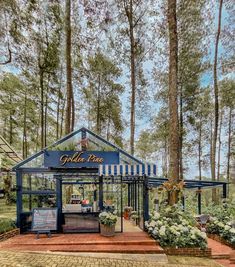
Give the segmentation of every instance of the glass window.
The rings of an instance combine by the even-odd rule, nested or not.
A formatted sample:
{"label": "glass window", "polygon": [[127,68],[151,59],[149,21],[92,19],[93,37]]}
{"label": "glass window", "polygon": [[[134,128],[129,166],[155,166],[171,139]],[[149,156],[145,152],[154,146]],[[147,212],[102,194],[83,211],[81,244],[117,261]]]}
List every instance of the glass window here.
{"label": "glass window", "polygon": [[56,179],[55,179],[53,174],[34,173],[32,174],[23,174],[22,186],[22,190],[25,191],[39,191],[52,190],[56,190]]}
{"label": "glass window", "polygon": [[26,212],[30,211],[35,208],[42,207],[49,208],[56,207],[56,196],[54,195],[33,195],[23,194],[22,201],[23,208],[23,212]]}

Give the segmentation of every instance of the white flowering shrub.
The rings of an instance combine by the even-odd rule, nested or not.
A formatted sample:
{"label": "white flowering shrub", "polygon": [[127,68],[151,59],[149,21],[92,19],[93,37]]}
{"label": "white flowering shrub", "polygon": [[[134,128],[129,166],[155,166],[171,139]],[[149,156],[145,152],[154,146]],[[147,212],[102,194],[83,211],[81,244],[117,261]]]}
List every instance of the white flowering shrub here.
{"label": "white flowering shrub", "polygon": [[228,222],[226,223],[222,221],[220,221],[216,218],[212,219],[214,220],[211,220],[207,227],[207,232],[211,234],[216,234],[220,236],[225,240],[232,244],[233,245],[235,245],[235,233],[234,222]]}
{"label": "white flowering shrub", "polygon": [[205,209],[205,213],[211,215],[212,218],[209,223],[206,227],[207,233],[219,235],[220,236],[225,240],[233,245],[235,245],[235,200],[231,201],[224,199],[222,204],[218,205],[213,205],[213,204],[209,206]]}
{"label": "white flowering shrub", "polygon": [[113,213],[105,211],[104,211],[100,213],[99,216],[99,220],[101,224],[111,226],[116,224],[117,220],[117,215]]}
{"label": "white flowering shrub", "polygon": [[145,225],[150,236],[157,240],[162,247],[174,247],[178,248],[189,247],[199,247],[203,249],[207,247],[207,238],[205,233],[200,231],[196,226],[196,222],[193,217],[179,209],[176,205],[172,207],[168,207],[161,211],[160,213],[154,212],[148,222],[145,222]]}
{"label": "white flowering shrub", "polygon": [[206,214],[211,215],[209,216],[213,217],[217,218],[218,221],[226,223],[235,219],[235,200],[231,201],[224,199],[222,203],[219,205],[211,204],[205,208],[204,209],[203,213]]}

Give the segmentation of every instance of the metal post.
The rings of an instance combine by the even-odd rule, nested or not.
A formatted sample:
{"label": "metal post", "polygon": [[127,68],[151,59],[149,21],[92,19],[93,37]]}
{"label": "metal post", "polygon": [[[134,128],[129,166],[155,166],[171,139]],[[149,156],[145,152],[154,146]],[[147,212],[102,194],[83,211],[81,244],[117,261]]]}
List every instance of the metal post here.
{"label": "metal post", "polygon": [[103,176],[99,176],[99,209],[102,210],[103,210]]}
{"label": "metal post", "polygon": [[198,187],[198,213],[200,216],[201,212],[201,187]]}
{"label": "metal post", "polygon": [[134,185],[134,208],[136,212],[137,210],[137,185],[135,180]]}
{"label": "metal post", "polygon": [[86,151],[87,149],[87,138],[86,131],[84,130],[82,130],[81,135],[82,140],[81,141],[81,147],[82,151]]}
{"label": "metal post", "polygon": [[131,194],[130,190],[131,192],[130,187],[130,183],[127,184],[128,188],[128,206],[132,205],[130,203],[130,194]]}
{"label": "metal post", "polygon": [[[32,191],[32,179],[31,174],[27,174],[29,175],[29,190]],[[30,193],[29,198],[29,209],[31,212],[32,208],[32,196]]]}
{"label": "metal post", "polygon": [[62,178],[61,176],[57,176],[56,179],[56,205],[58,209],[58,232],[61,232],[62,230],[62,225],[63,221],[62,214]]}
{"label": "metal post", "polygon": [[132,180],[130,183],[130,206],[133,207],[132,205],[133,191],[132,184]]}
{"label": "metal post", "polygon": [[223,198],[227,198],[227,185],[225,182],[223,185]]}
{"label": "metal post", "polygon": [[97,189],[95,189],[93,193],[94,201],[97,201]]}
{"label": "metal post", "polygon": [[120,184],[121,188],[121,232],[123,232],[123,196],[122,189],[123,191],[122,186],[122,175],[120,179],[121,179],[121,186]]}
{"label": "metal post", "polygon": [[20,227],[20,217],[22,210],[22,172],[19,170],[17,170],[16,173],[16,178],[17,194],[16,192],[17,196],[17,204],[16,202],[17,210],[17,227]]}
{"label": "metal post", "polygon": [[182,201],[183,211],[185,211],[185,198],[186,197],[182,196]]}
{"label": "metal post", "polygon": [[148,183],[148,178],[145,174],[144,176],[143,191],[143,212],[144,222],[149,220],[149,200]]}

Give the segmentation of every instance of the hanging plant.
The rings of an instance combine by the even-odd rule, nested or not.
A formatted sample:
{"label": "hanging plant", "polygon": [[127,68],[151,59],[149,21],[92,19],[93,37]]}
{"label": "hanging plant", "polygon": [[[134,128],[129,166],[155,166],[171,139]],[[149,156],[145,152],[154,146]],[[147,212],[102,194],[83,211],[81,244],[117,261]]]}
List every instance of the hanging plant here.
{"label": "hanging plant", "polygon": [[167,181],[165,182],[160,186],[158,190],[161,189],[159,190],[163,190],[169,192],[169,193],[174,192],[179,192],[183,191],[183,190],[185,183],[184,181],[181,181],[178,183]]}

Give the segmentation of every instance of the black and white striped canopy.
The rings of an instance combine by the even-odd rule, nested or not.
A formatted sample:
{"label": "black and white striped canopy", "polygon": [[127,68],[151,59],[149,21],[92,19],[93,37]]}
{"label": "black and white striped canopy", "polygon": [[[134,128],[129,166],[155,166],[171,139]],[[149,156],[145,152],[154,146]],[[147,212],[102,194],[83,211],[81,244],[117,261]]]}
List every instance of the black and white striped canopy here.
{"label": "black and white striped canopy", "polygon": [[156,176],[157,174],[157,166],[154,164],[143,164],[133,165],[123,164],[119,164],[117,165],[113,164],[111,165],[100,165],[99,168],[99,175],[108,176],[112,175],[116,176],[120,175],[124,176],[133,175],[137,175],[144,176],[142,175],[152,176]]}

